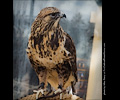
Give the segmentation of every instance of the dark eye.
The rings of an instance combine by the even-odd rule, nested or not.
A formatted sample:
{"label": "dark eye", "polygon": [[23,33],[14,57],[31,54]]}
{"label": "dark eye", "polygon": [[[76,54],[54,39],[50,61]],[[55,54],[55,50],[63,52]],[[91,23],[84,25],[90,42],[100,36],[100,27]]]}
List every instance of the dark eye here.
{"label": "dark eye", "polygon": [[50,15],[54,16],[57,14],[53,13]]}

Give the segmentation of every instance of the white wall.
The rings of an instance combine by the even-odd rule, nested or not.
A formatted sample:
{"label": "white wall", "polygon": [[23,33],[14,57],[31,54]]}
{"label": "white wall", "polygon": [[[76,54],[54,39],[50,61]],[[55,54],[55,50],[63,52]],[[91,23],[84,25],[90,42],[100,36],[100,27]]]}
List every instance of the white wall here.
{"label": "white wall", "polygon": [[91,16],[94,18],[91,18],[91,22],[95,22],[94,38],[93,43],[92,53],[90,65],[89,79],[88,82],[87,96],[86,100],[102,100],[102,9],[100,6],[94,16]]}

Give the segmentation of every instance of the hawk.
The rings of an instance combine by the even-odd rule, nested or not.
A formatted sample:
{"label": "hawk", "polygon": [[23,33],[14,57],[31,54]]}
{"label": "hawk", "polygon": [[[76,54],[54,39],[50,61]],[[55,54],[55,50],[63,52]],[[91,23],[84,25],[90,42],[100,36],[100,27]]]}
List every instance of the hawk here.
{"label": "hawk", "polygon": [[43,9],[42,9],[36,18],[31,27],[31,32],[28,43],[27,49],[26,49],[28,57],[32,66],[34,69],[38,77],[40,86],[39,88],[40,92],[44,95],[44,90],[45,92],[47,83],[51,83],[49,84],[56,89],[55,93],[60,92],[59,90],[66,90],[67,87],[71,85],[72,89],[77,81],[77,76],[76,57],[76,49],[72,39],[63,29],[60,25],[59,23],[60,19],[64,17],[66,18],[66,15],[60,11],[60,10],[55,7],[47,7]]}

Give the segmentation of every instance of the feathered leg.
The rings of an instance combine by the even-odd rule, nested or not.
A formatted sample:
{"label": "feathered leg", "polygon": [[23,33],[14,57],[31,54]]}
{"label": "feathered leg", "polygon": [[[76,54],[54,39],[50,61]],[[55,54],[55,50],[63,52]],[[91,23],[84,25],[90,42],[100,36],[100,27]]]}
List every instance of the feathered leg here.
{"label": "feathered leg", "polygon": [[36,72],[38,76],[39,80],[39,82],[40,86],[39,86],[38,90],[33,90],[33,92],[37,92],[36,97],[37,100],[38,98],[39,93],[41,93],[44,97],[44,93],[46,90],[45,86],[46,88],[46,81],[47,71],[45,67],[38,67],[37,69],[36,67]]}
{"label": "feathered leg", "polygon": [[[59,81],[58,88],[54,93],[56,94],[62,92],[63,87],[63,79],[59,73],[58,78],[59,76]],[[62,99],[62,93],[60,95],[60,100]]]}
{"label": "feathered leg", "polygon": [[[65,84],[69,77],[69,73],[68,68],[63,65],[62,65],[57,68],[58,78],[58,83],[59,81],[58,85],[58,89],[54,92],[55,94],[59,92],[59,93],[63,91],[64,89],[63,88]],[[60,99],[62,99],[62,92],[60,95]]]}

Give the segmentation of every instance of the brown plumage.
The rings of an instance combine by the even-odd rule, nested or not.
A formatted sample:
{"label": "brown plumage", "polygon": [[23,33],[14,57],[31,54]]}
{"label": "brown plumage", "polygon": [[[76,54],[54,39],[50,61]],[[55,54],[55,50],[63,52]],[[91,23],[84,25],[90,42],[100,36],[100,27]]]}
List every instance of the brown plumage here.
{"label": "brown plumage", "polygon": [[28,44],[28,48],[26,49],[27,53],[29,59],[31,64],[35,71],[38,76],[40,84],[40,88],[43,89],[44,89],[48,81],[55,89],[62,88],[60,89],[65,89],[69,86],[74,86],[75,82],[76,84],[77,79],[76,70],[77,72],[76,61],[76,50],[73,42],[70,36],[65,32],[64,31],[60,25],[59,22],[61,18],[66,17],[66,15],[61,13],[61,11],[54,7],[49,7],[42,9],[36,18],[31,27],[31,34],[29,38]]}

